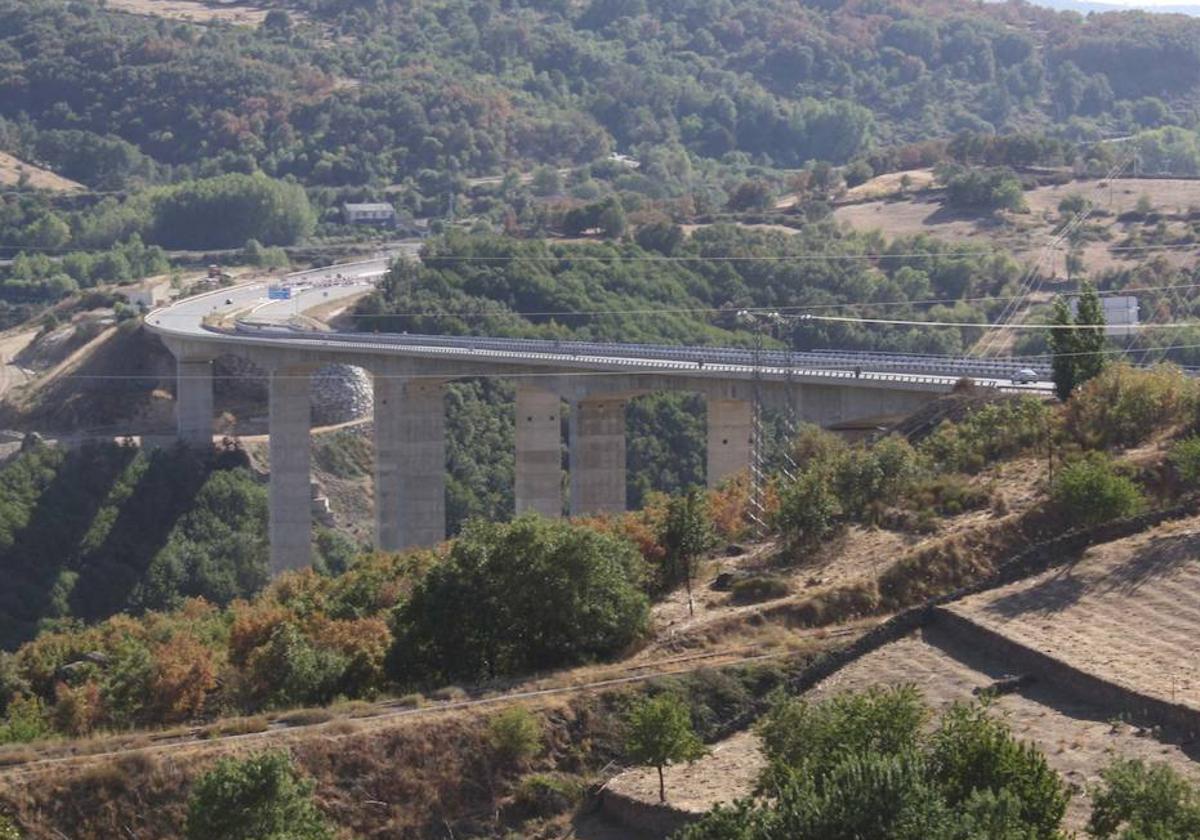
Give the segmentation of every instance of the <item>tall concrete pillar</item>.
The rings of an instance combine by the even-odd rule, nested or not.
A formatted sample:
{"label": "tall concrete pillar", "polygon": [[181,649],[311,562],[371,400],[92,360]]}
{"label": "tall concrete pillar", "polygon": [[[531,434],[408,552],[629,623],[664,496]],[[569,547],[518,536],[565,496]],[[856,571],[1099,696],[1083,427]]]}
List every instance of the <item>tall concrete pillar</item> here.
{"label": "tall concrete pillar", "polygon": [[271,372],[269,387],[270,526],[269,531],[271,566],[273,575],[287,570],[309,567],[312,561],[311,548],[312,504],[310,478],[310,383],[307,371],[284,370]]}
{"label": "tall concrete pillar", "polygon": [[521,384],[517,389],[515,425],[516,448],[515,461],[515,506],[517,514],[533,511],[554,519],[562,515],[561,452],[561,400],[557,394]]}
{"label": "tall concrete pillar", "polygon": [[573,515],[621,512],[625,510],[626,496],[625,400],[613,398],[597,398],[575,402],[572,406],[570,421],[570,448],[569,457],[571,492],[571,511]]}
{"label": "tall concrete pillar", "polygon": [[399,413],[404,388],[402,380],[389,375],[375,375],[373,386],[374,397],[375,495],[376,546],[383,551],[398,551],[403,547],[401,531],[401,480],[400,473],[401,447]]}
{"label": "tall concrete pillar", "polygon": [[707,402],[707,481],[709,487],[716,487],[724,480],[750,468],[752,460],[753,442],[753,406],[751,402],[742,400],[724,400],[709,398]]}
{"label": "tall concrete pillar", "polygon": [[446,470],[444,383],[378,377],[375,386],[376,484],[376,513],[378,546],[385,550],[432,546],[444,540],[446,535],[445,476]]}
{"label": "tall concrete pillar", "polygon": [[214,421],[212,359],[193,360],[178,358],[177,363],[176,409],[177,437],[181,442],[198,447],[210,447],[212,443]]}

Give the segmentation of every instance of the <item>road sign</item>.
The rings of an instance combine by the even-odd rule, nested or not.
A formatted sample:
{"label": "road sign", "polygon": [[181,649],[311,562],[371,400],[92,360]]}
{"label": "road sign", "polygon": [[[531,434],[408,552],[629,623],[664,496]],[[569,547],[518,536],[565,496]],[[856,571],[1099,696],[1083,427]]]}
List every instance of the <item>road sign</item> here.
{"label": "road sign", "polygon": [[268,299],[273,300],[287,300],[291,299],[291,288],[284,286],[270,286],[268,289]]}

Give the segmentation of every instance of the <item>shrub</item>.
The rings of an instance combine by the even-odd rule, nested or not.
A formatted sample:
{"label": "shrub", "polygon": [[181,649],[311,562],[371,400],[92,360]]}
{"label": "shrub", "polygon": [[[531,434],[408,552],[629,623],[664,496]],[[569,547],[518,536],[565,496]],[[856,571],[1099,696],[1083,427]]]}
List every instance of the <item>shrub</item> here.
{"label": "shrub", "polygon": [[1193,487],[1200,484],[1200,436],[1192,436],[1175,443],[1171,448],[1168,459],[1182,483],[1188,486]]}
{"label": "shrub", "polygon": [[761,575],[742,579],[735,582],[731,589],[732,600],[739,604],[750,604],[785,597],[791,593],[791,588],[786,580],[772,575]]}
{"label": "shrub", "polygon": [[525,818],[545,818],[561,814],[573,808],[582,801],[584,793],[583,785],[576,779],[558,774],[535,774],[522,778],[514,794],[514,809]]}
{"label": "shrub", "polygon": [[6,716],[0,723],[0,744],[19,743],[26,743],[47,737],[52,731],[45,708],[38,697],[18,696],[9,703]]}
{"label": "shrub", "polygon": [[1200,793],[1173,769],[1164,764],[1148,765],[1140,760],[1119,760],[1101,772],[1102,781],[1093,794],[1093,810],[1088,826],[1088,833],[1100,839],[1117,837],[1127,840],[1142,838],[1161,838],[1165,840],[1180,840],[1200,836]]}
{"label": "shrub", "polygon": [[776,517],[776,524],[787,543],[794,549],[811,550],[836,530],[842,511],[839,499],[827,479],[816,470],[808,470],[801,474],[797,480],[784,488],[780,500],[780,507]]}
{"label": "shrub", "polygon": [[1017,399],[986,403],[956,423],[946,421],[919,446],[920,453],[929,458],[937,469],[972,473],[982,469],[993,461],[1013,456],[1043,440],[1048,429],[1049,409],[1043,401],[1034,397],[1023,396]]}
{"label": "shrub", "polygon": [[332,840],[333,834],[312,800],[313,782],[303,779],[295,769],[286,753],[270,752],[242,760],[224,758],[196,784],[189,802],[186,835],[189,840]]}
{"label": "shrub", "polygon": [[1129,478],[1116,472],[1111,459],[1098,453],[1093,453],[1066,466],[1055,479],[1051,494],[1054,503],[1073,523],[1092,525],[1133,515],[1142,509],[1144,500],[1136,484]]}
{"label": "shrub", "polygon": [[488,738],[497,760],[503,765],[520,765],[533,758],[541,748],[543,736],[541,723],[529,710],[521,706],[514,706],[497,713],[488,719]]}
{"label": "shrub", "polygon": [[906,495],[905,503],[917,511],[933,511],[944,516],[955,516],[968,511],[978,510],[987,506],[991,500],[991,495],[986,488],[972,484],[961,475],[951,474],[927,478],[914,484]]}
{"label": "shrub", "polygon": [[1075,390],[1066,408],[1066,426],[1080,444],[1087,448],[1100,449],[1115,446],[1134,446],[1144,441],[1156,431],[1191,420],[1197,404],[1197,384],[1177,368],[1166,364],[1145,371],[1123,364],[1108,366],[1095,377]]}
{"label": "shrub", "polygon": [[0,814],[0,840],[21,840],[21,834],[17,828],[10,819]]}

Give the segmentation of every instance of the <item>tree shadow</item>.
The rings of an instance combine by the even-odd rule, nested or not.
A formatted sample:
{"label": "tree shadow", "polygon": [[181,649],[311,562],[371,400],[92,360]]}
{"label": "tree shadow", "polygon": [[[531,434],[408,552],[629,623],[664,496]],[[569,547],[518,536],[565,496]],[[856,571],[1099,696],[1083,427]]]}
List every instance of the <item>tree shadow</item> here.
{"label": "tree shadow", "polygon": [[72,613],[86,621],[100,620],[121,610],[132,608],[131,598],[144,579],[155,557],[164,546],[180,518],[192,508],[195,499],[222,456],[181,446],[168,450],[158,450],[147,454],[147,465],[129,495],[122,503],[116,517],[102,542],[82,558],[79,581],[72,594]]}
{"label": "tree shadow", "polygon": [[1144,548],[1133,555],[1129,560],[1113,569],[1097,583],[1097,588],[1126,595],[1134,594],[1150,580],[1177,572],[1200,557],[1200,533],[1186,533],[1153,538]]}
{"label": "tree shadow", "polygon": [[1048,615],[1060,612],[1075,604],[1089,592],[1088,582],[1073,574],[1073,566],[1059,571],[1053,576],[1027,589],[1017,590],[994,600],[984,608],[986,612],[1005,618],[1014,618],[1024,615]]}
{"label": "tree shadow", "polygon": [[6,580],[0,591],[0,646],[11,648],[33,637],[41,620],[62,616],[71,586],[63,572],[77,573],[84,542],[100,509],[138,453],[132,446],[90,443],[66,454],[52,478],[38,497],[26,523],[14,537],[11,548],[0,561]]}
{"label": "tree shadow", "polygon": [[1064,611],[1089,595],[1117,594],[1130,597],[1149,582],[1180,570],[1200,558],[1200,534],[1187,533],[1152,538],[1147,545],[1134,553],[1125,561],[1101,574],[1090,574],[1075,562],[1029,588],[1017,590],[996,599],[984,608],[986,612],[1009,619],[1025,615],[1049,615]]}

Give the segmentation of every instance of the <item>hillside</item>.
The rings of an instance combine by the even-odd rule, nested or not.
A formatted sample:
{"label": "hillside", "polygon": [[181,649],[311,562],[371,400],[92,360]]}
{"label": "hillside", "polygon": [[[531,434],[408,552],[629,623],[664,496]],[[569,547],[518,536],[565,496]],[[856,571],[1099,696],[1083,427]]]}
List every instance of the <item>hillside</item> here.
{"label": "hillside", "polygon": [[[1079,259],[1073,273],[1099,277],[1110,271],[1131,271],[1150,259],[1176,269],[1190,268],[1194,262],[1195,214],[1200,208],[1200,181],[1176,179],[1069,179],[1065,183],[1033,187],[1023,193],[1027,212],[996,214],[983,210],[974,213],[946,208],[943,193],[934,191],[904,196],[892,175],[857,186],[834,212],[834,219],[860,231],[878,230],[890,236],[929,235],[950,242],[987,243],[1034,265],[1051,284],[1068,279],[1067,256],[1076,253]],[[1069,241],[1059,235],[1070,215],[1059,209],[1064,200],[1085,200],[1092,209],[1081,234]],[[873,194],[890,194],[881,200],[861,200]],[[1149,209],[1139,211],[1139,202]]]}
{"label": "hillside", "polygon": [[[713,161],[734,150],[788,168],[816,159],[844,164],[875,143],[884,147],[946,137],[960,130],[1042,129],[1069,119],[1107,130],[1157,126],[1170,116],[1136,120],[1133,107],[1147,97],[1183,104],[1195,97],[1194,72],[1200,57],[1175,35],[1197,25],[1188,18],[1109,15],[1081,19],[1017,4],[921,3],[812,5],[789,0],[734,6],[727,3],[593,2],[562,7],[540,3],[479,7],[461,0],[370,7],[306,0],[277,4],[296,13],[267,20],[251,7],[207,11],[207,17],[262,25],[226,27],[220,39],[200,37],[185,27],[158,34],[154,20],[78,5],[8,0],[0,9],[9,63],[34,68],[11,88],[0,117],[28,113],[33,129],[7,141],[91,186],[153,176],[155,163],[192,168],[203,160],[241,169],[247,160],[274,175],[293,174],[312,185],[446,181],[443,173],[491,175],[522,163],[584,163],[617,149],[658,146],[644,169],[685,167],[670,147]],[[143,67],[143,77],[111,77],[85,45],[104,39],[119,60]],[[122,152],[98,171],[80,141],[91,136]],[[337,79],[357,80],[331,98]],[[131,0],[111,7],[146,11]],[[1165,60],[1142,61],[1148,52],[1160,52]]]}
{"label": "hillside", "polygon": [[[764,763],[747,724],[773,705],[765,696],[781,684],[814,702],[871,687],[916,681],[933,710],[944,709],[1014,675],[1030,675],[995,699],[994,712],[1073,789],[1065,826],[1080,830],[1092,812],[1091,787],[1116,756],[1165,762],[1189,779],[1200,781],[1190,750],[1173,728],[1118,693],[1133,691],[1185,706],[1194,615],[1186,607],[1196,529],[1195,480],[1175,471],[1194,424],[1195,387],[1181,377],[1114,370],[1085,388],[1064,411],[1032,401],[955,397],[911,422],[913,444],[891,439],[855,448],[810,428],[797,437],[802,495],[784,485],[772,541],[725,548],[740,532],[744,496],[736,485],[708,495],[708,514],[725,539],[697,567],[694,616],[683,587],[667,584],[661,524],[672,503],[660,500],[645,511],[557,526],[526,519],[508,527],[480,522],[441,553],[358,557],[339,574],[286,575],[248,602],[220,610],[192,601],[174,611],[45,634],[7,660],[8,687],[25,685],[50,709],[40,726],[72,726],[71,737],[0,748],[0,805],[40,837],[70,824],[81,838],[105,836],[122,819],[137,836],[179,837],[186,792],[217,758],[283,747],[314,782],[321,813],[367,836],[435,837],[448,824],[458,837],[558,837],[572,825],[580,837],[639,836],[617,827],[657,794],[653,770],[623,770],[622,719],[641,698],[669,692],[685,698],[712,756],[668,771],[673,813],[698,814],[748,793]],[[489,672],[476,651],[500,643],[496,664],[518,661],[529,634],[511,624],[531,617],[540,626],[570,603],[557,589],[635,555],[641,557],[649,620],[639,640],[582,665]],[[1083,437],[1098,420],[1122,429],[1105,396],[1116,381],[1137,400],[1171,406],[1131,432],[1115,461],[1062,440],[1070,454],[1051,484],[1037,443],[1045,422]],[[513,705],[529,709],[543,740],[524,765],[490,765],[493,721]],[[1108,498],[1100,485],[1080,501],[1062,491],[1079,476],[1130,483],[1138,495],[1119,510],[1146,514],[1094,513]],[[350,478],[361,451],[342,440],[316,459]],[[1022,650],[1036,651],[1114,686],[1115,694],[1094,691]],[[548,773],[575,793],[531,807],[528,788]],[[838,513],[825,526],[803,513],[824,492],[836,496]],[[448,624],[442,611],[464,596],[477,606]],[[10,699],[10,723],[36,724],[23,702]],[[566,578],[538,573],[543,560],[573,563]],[[131,685],[155,701],[135,709],[122,706]],[[91,690],[97,699],[85,717],[67,711]],[[366,812],[356,805],[366,783],[381,804]],[[927,603],[963,587],[970,593],[932,610]],[[588,788],[604,791],[602,813],[592,814]],[[474,635],[493,624],[512,628],[498,639]],[[170,665],[181,655],[193,664],[184,679]],[[586,588],[603,601],[607,577]],[[579,554],[546,556],[569,541]],[[928,414],[954,419],[931,431]],[[141,656],[153,665],[128,671]]]}

